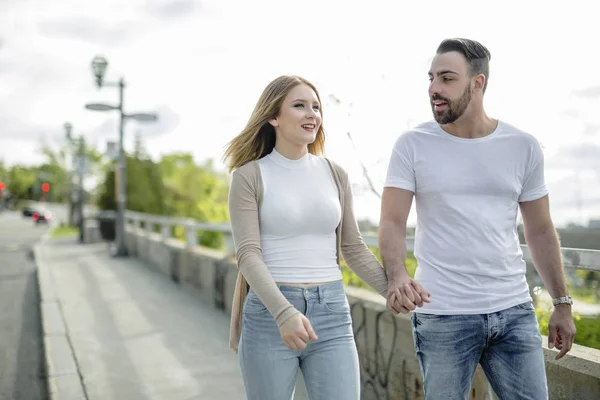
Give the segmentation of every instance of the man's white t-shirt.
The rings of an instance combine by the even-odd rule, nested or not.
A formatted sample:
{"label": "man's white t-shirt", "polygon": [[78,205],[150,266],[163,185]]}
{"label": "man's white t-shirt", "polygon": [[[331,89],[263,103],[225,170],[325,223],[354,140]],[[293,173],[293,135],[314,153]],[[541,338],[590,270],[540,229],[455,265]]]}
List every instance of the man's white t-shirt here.
{"label": "man's white t-shirt", "polygon": [[493,132],[486,137],[471,139],[460,138],[445,132],[433,119],[403,134],[395,142],[384,186],[405,189],[415,193],[417,217],[414,254],[418,264],[415,277],[431,295],[431,302],[414,311],[442,315],[492,313],[531,300],[525,276],[525,267],[516,227],[519,202],[536,200],[548,194],[544,178],[544,160],[541,146],[533,136],[501,121]]}

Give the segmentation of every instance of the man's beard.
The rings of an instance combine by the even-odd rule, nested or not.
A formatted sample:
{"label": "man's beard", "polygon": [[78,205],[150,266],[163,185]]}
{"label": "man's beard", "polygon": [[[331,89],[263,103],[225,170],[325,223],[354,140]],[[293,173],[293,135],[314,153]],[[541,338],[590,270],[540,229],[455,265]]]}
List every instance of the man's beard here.
{"label": "man's beard", "polygon": [[[442,125],[454,122],[463,115],[471,99],[471,85],[469,84],[466,88],[461,97],[456,102],[435,94],[431,98],[431,105],[434,117],[437,122]],[[446,102],[447,106],[445,110],[437,112],[433,103],[436,100],[441,100]]]}

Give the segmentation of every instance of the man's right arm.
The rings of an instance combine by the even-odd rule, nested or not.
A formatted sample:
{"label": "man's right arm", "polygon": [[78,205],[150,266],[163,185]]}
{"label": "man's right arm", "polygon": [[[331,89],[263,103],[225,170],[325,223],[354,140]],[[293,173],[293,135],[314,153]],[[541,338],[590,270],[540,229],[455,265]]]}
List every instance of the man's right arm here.
{"label": "man's right arm", "polygon": [[381,217],[379,227],[379,247],[388,280],[387,303],[389,311],[395,314],[400,313],[405,314],[423,305],[423,302],[429,302],[429,295],[421,285],[409,276],[405,266],[406,254],[406,224],[414,196],[412,191],[391,187],[386,187],[383,192],[382,201]]}
{"label": "man's right arm", "polygon": [[378,235],[379,247],[386,273],[389,282],[406,281],[410,278],[405,268],[406,250],[406,231],[407,221],[414,195],[412,191],[391,187],[385,187],[382,197],[381,214]]}
{"label": "man's right arm", "polygon": [[407,313],[429,301],[429,295],[418,282],[414,281],[408,274],[405,267],[406,251],[406,226],[414,195],[417,185],[414,167],[414,149],[409,135],[403,134],[397,140],[392,151],[382,198],[381,213],[379,229],[379,247],[388,280],[387,298],[388,302],[388,310],[393,313]]}

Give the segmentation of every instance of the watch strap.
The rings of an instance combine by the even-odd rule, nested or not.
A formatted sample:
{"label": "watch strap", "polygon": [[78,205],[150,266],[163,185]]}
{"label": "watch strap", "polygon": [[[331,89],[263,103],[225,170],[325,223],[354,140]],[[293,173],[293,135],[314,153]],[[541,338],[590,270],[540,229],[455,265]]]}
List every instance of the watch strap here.
{"label": "watch strap", "polygon": [[554,306],[561,304],[567,304],[572,305],[573,303],[572,298],[569,296],[560,296],[562,297],[554,298],[552,300]]}

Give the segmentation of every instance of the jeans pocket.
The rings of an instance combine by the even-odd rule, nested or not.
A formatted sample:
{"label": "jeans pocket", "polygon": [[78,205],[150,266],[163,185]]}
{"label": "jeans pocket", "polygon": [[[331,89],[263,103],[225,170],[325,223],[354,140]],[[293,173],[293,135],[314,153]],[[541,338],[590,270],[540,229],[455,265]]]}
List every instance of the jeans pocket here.
{"label": "jeans pocket", "polygon": [[247,314],[261,314],[267,311],[266,307],[259,298],[255,295],[248,295],[244,303],[243,312]]}
{"label": "jeans pocket", "polygon": [[521,303],[515,306],[518,308],[524,310],[531,311],[535,311],[535,307],[534,307],[532,302],[528,301],[527,302]]}
{"label": "jeans pocket", "polygon": [[436,314],[431,314],[416,312],[412,312],[412,324],[414,329],[417,330],[424,325],[429,328],[439,326],[439,322],[444,320],[444,318],[448,316]]}
{"label": "jeans pocket", "polygon": [[414,317],[416,320],[418,324],[420,320],[438,320],[442,319],[446,316],[445,315],[435,314],[430,314],[419,312],[413,312]]}
{"label": "jeans pocket", "polygon": [[329,311],[335,313],[346,313],[350,311],[349,303],[345,296],[335,297],[337,298],[328,299],[325,303],[325,308]]}

